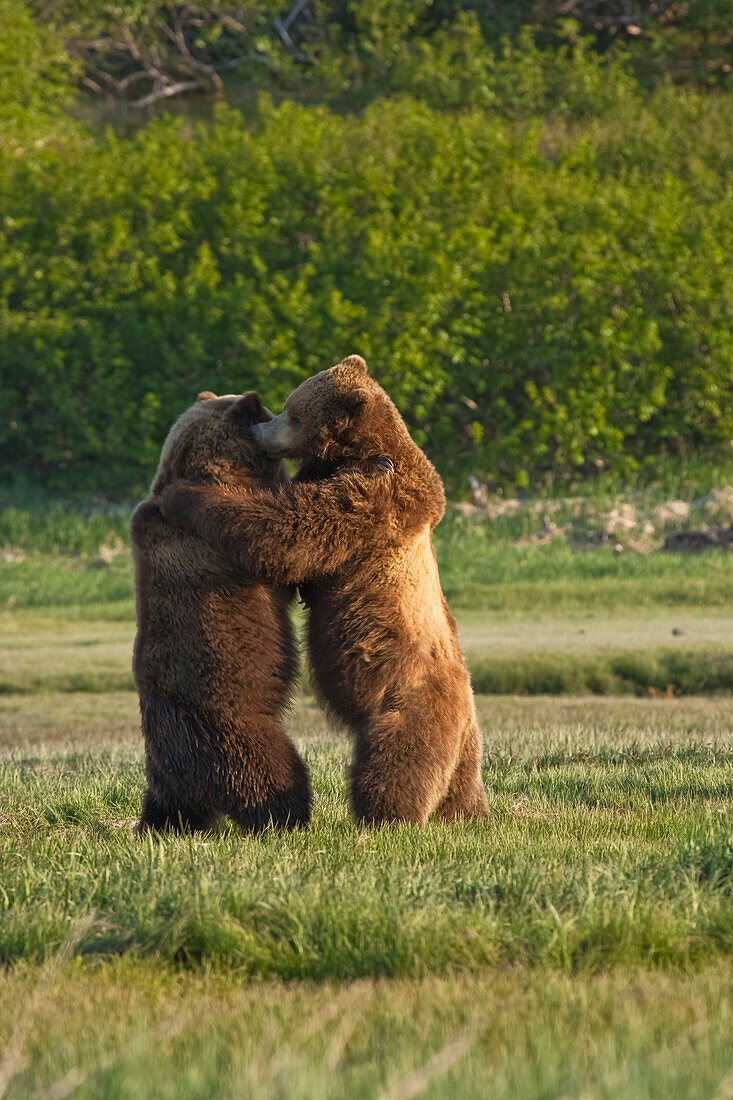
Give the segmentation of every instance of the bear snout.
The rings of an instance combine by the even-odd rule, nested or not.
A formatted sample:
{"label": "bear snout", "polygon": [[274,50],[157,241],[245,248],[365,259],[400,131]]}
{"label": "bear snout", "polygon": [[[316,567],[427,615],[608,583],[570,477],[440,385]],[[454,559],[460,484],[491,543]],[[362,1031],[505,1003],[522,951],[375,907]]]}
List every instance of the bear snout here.
{"label": "bear snout", "polygon": [[294,447],[293,433],[287,413],[283,412],[268,422],[256,424],[251,427],[252,437],[257,447],[272,457],[292,456]]}

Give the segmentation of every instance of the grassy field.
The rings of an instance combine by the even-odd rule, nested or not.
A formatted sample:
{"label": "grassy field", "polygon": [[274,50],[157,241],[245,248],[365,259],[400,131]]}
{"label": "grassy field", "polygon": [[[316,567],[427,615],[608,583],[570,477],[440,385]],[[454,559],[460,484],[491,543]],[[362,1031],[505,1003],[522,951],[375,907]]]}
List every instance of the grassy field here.
{"label": "grassy field", "polygon": [[[612,612],[568,610],[563,613],[512,613],[455,609],[460,632],[477,692],[515,694],[684,695],[733,691],[733,613],[723,608],[694,606],[684,609],[644,606],[634,609],[620,607]],[[52,691],[70,692],[132,691],[131,652],[135,629],[134,608],[128,600],[97,604],[0,611],[0,696]]]}
{"label": "grassy field", "polygon": [[142,841],[130,835],[143,784],[134,694],[99,691],[6,696],[0,700],[0,946],[2,999],[0,1077],[9,1097],[460,1096],[474,1097],[713,1096],[733,1065],[733,834],[733,731],[728,700],[535,699],[478,697],[487,743],[485,774],[492,810],[490,824],[358,831],[349,818],[343,781],[348,745],[328,729],[307,696],[295,708],[291,727],[313,770],[317,812],[311,829],[293,836],[244,837],[228,826],[205,836]]}
{"label": "grassy field", "polygon": [[[733,656],[729,642],[733,634],[733,554],[716,552],[699,555],[660,553],[619,555],[607,546],[578,554],[565,544],[518,547],[507,539],[496,541],[484,525],[475,533],[437,541],[444,589],[458,620],[476,690],[483,693],[570,694],[684,694],[733,692]],[[0,694],[45,689],[89,691],[131,689],[130,650],[134,629],[134,582],[131,556],[117,533],[100,553],[53,553],[49,550],[9,551],[10,560],[0,563],[0,627],[7,644],[0,652]]]}
{"label": "grassy field", "polygon": [[609,548],[576,555],[563,545],[521,547],[477,533],[440,544],[441,565],[478,690],[498,685],[522,694],[477,695],[486,748],[484,772],[492,813],[489,823],[360,831],[349,819],[345,783],[349,741],[327,726],[305,687],[293,709],[290,728],[313,773],[314,824],[298,835],[245,837],[228,825],[204,836],[140,840],[131,835],[143,785],[142,748],[129,663],[134,624],[131,564],[119,531],[69,519],[22,531],[19,517],[0,580],[0,1098],[242,1097],[365,1098],[451,1097],[544,1098],[727,1098],[733,1095],[733,717],[728,679],[733,621],[733,555],[617,555]]}

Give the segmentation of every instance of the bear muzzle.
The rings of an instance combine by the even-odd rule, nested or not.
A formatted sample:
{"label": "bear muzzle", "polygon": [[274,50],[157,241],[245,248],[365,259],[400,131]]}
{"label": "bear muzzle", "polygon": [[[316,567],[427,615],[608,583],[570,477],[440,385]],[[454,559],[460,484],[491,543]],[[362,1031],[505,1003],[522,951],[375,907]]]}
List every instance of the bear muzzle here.
{"label": "bear muzzle", "polygon": [[294,434],[287,413],[283,412],[268,422],[255,424],[251,426],[252,437],[257,447],[272,457],[292,457],[296,454]]}

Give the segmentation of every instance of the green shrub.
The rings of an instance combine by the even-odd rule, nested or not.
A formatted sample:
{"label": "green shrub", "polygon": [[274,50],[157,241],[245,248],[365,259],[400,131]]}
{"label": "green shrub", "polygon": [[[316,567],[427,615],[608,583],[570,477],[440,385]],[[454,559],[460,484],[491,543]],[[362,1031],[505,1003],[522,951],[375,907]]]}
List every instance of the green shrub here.
{"label": "green shrub", "polygon": [[9,157],[23,155],[26,143],[31,142],[40,149],[51,132],[57,135],[69,131],[69,124],[60,109],[72,101],[74,89],[73,80],[79,69],[66,52],[61,39],[50,30],[35,23],[23,0],[0,0],[0,88],[0,183],[3,175],[2,167]]}
{"label": "green shrub", "polygon": [[257,130],[249,133],[239,113],[221,108],[212,124],[159,119],[128,140],[108,133],[99,144],[75,142],[41,163],[22,157],[0,200],[0,394],[6,414],[0,430],[3,465],[37,469],[50,484],[75,482],[120,493],[146,484],[169,423],[203,386],[226,392],[255,385],[275,407],[302,378],[354,349],[364,353],[444,472],[465,468],[522,484],[546,469],[559,474],[601,463],[625,471],[662,447],[726,454],[733,432],[731,303],[733,299],[733,201],[715,167],[721,156],[713,139],[660,174],[643,162],[664,152],[663,128],[671,98],[663,95],[644,110],[650,141],[635,133],[636,158],[619,166],[618,131],[611,133],[608,166],[602,139],[568,138],[548,157],[540,127],[518,130],[477,110],[448,116],[408,99],[378,102],[360,118],[342,118],[321,109],[263,105]]}
{"label": "green shrub", "polygon": [[569,118],[580,118],[601,113],[636,95],[637,86],[626,65],[624,55],[616,53],[599,54],[593,49],[591,38],[579,36],[576,22],[566,20],[559,25],[559,43],[541,49],[534,27],[523,27],[515,41],[505,37],[499,54],[486,47],[477,18],[467,13],[427,37],[418,39],[396,59],[390,80],[392,88],[410,93],[439,109],[461,109],[471,106],[482,106],[509,117],[521,117],[553,112]]}
{"label": "green shrub", "polygon": [[[145,489],[169,424],[202,387],[226,392],[255,386],[276,407],[301,379],[353,350],[364,354],[443,473],[461,484],[467,471],[506,484],[567,480],[601,470],[626,480],[664,458],[726,464],[733,435],[733,197],[727,181],[733,162],[733,94],[704,95],[667,88],[645,95],[618,50],[602,56],[568,23],[552,46],[527,29],[496,54],[483,42],[474,15],[374,0],[350,10],[361,58],[372,57],[371,79],[398,96],[374,99],[359,116],[262,99],[254,118],[220,105],[208,122],[159,117],[127,138],[109,131],[96,141],[80,126],[58,122],[74,70],[50,31],[36,27],[16,0],[4,0],[30,76],[10,82],[11,100],[29,110],[29,126],[55,135],[16,145],[0,165],[0,467],[5,478],[51,489],[129,495]],[[356,55],[331,35],[348,81]],[[329,88],[338,75],[324,55],[323,79]],[[10,62],[0,46],[0,77]]]}

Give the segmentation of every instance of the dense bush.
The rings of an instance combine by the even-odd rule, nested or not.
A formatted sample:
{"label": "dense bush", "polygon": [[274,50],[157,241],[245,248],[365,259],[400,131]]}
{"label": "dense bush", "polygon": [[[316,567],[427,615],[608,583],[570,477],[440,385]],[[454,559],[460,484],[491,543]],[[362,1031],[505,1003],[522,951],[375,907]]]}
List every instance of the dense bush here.
{"label": "dense bush", "polygon": [[11,155],[27,141],[42,141],[52,128],[57,135],[68,130],[68,124],[60,110],[73,99],[73,79],[79,70],[65,50],[58,36],[35,23],[25,5],[16,0],[0,0],[0,87],[0,172],[6,155]]}
{"label": "dense bush", "polygon": [[[527,35],[501,59],[476,46],[476,25],[467,17],[435,31],[419,65],[412,55],[394,61],[407,94],[374,100],[360,116],[263,99],[254,120],[222,105],[210,121],[157,118],[128,138],[109,132],[95,141],[78,125],[26,144],[0,126],[8,156],[0,159],[0,459],[5,474],[23,475],[46,484],[119,493],[138,491],[149,478],[168,424],[202,387],[226,392],[255,385],[275,407],[302,378],[353,350],[363,353],[405,414],[414,433],[448,476],[471,472],[522,485],[543,474],[561,478],[602,466],[627,474],[662,450],[724,459],[733,436],[733,276],[729,259],[733,250],[733,97],[662,89],[644,95],[617,54],[598,55],[569,27],[560,48],[540,47]],[[56,90],[60,71],[55,65],[37,76]],[[56,125],[51,112],[34,126]]]}
{"label": "dense bush", "polygon": [[730,0],[687,0],[683,3],[617,0],[338,0],[310,0],[302,7],[279,0],[210,0],[202,4],[160,3],[156,0],[128,0],[124,5],[104,0],[29,0],[39,19],[57,28],[84,70],[84,87],[137,104],[192,90],[222,91],[223,81],[234,70],[243,81],[267,90],[284,89],[295,95],[315,94],[332,101],[342,96],[364,103],[379,93],[400,90],[404,71],[431,60],[434,69],[456,27],[476,26],[480,39],[471,45],[472,73],[491,65],[492,50],[516,55],[509,43],[532,26],[542,45],[552,48],[562,35],[562,19],[573,18],[601,52],[621,41],[628,44],[636,72],[649,84],[667,74],[678,80],[709,84],[725,82],[730,78],[730,51],[733,40]]}

